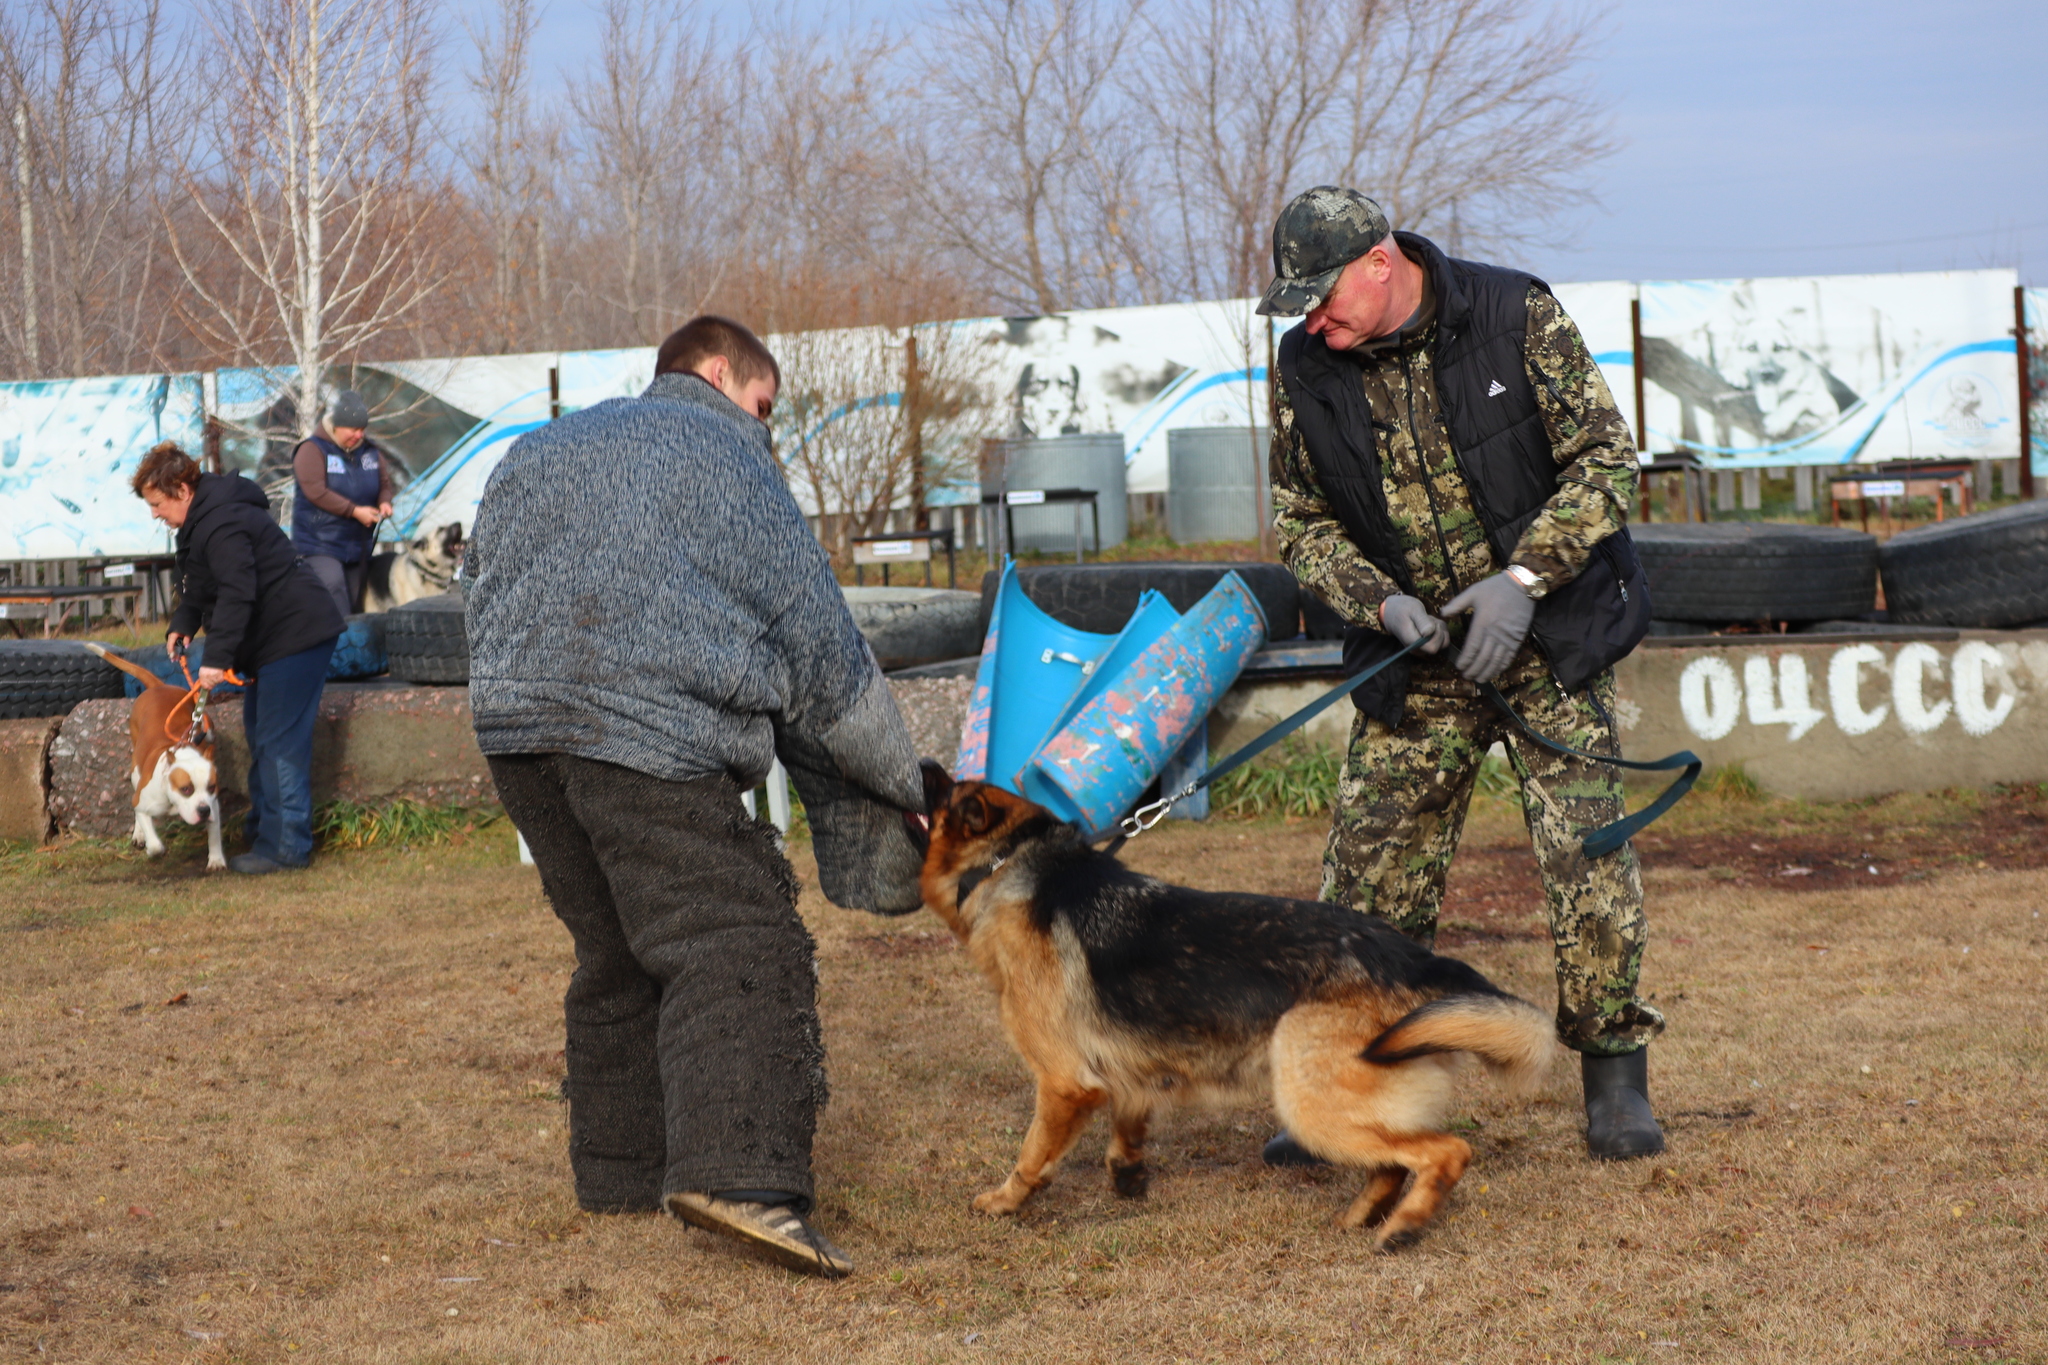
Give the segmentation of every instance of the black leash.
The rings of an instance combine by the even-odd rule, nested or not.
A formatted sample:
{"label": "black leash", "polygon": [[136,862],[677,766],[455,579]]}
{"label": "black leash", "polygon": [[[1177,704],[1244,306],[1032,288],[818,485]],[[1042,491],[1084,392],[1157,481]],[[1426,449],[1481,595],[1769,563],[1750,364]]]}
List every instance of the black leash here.
{"label": "black leash", "polygon": [[1227,758],[1214,765],[1181,789],[1139,808],[1119,822],[1120,833],[1104,850],[1113,855],[1132,837],[1149,829],[1160,821],[1173,804],[1195,794],[1264,751],[1415,649],[1429,637],[1423,635],[1381,662],[1351,678],[1291,715]]}
{"label": "black leash", "polygon": [[1683,750],[1654,761],[1634,761],[1576,750],[1538,733],[1515,710],[1491,682],[1481,685],[1482,694],[1515,724],[1528,739],[1553,752],[1635,771],[1666,771],[1682,767],[1685,771],[1655,801],[1636,813],[1582,835],[1582,849],[1588,858],[1600,858],[1624,845],[1633,835],[1662,816],[1694,786],[1704,764],[1691,750]]}
{"label": "black leash", "polygon": [[[1527,724],[1492,683],[1481,684],[1481,693],[1498,708],[1530,739],[1553,752],[1631,770],[1662,771],[1683,767],[1685,772],[1650,805],[1633,815],[1582,835],[1582,848],[1587,858],[1597,858],[1617,850],[1639,831],[1663,815],[1694,786],[1704,764],[1690,749],[1653,761],[1634,761],[1576,750],[1545,737]],[[1178,790],[1136,809],[1119,823],[1119,833],[1103,850],[1114,855],[1133,837],[1155,826],[1174,804],[1202,790],[1277,743],[1423,643],[1425,635],[1303,707]]]}

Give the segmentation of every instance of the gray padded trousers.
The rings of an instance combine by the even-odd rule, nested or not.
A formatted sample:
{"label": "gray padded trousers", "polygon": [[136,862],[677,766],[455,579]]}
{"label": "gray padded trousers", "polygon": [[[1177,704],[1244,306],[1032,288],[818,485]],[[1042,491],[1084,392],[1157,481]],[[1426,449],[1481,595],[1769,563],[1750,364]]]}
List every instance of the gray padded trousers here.
{"label": "gray padded trousers", "polygon": [[807,1211],[812,1194],[811,1145],[826,1087],[815,999],[814,943],[796,912],[797,881],[770,828],[746,817],[734,784],[722,777],[670,782],[618,766],[562,754],[489,757],[499,797],[530,848],[550,902],[574,939],[577,964],[565,997],[571,1162],[579,1204],[593,1210],[652,1209],[666,1193],[741,1189],[787,1191]]}

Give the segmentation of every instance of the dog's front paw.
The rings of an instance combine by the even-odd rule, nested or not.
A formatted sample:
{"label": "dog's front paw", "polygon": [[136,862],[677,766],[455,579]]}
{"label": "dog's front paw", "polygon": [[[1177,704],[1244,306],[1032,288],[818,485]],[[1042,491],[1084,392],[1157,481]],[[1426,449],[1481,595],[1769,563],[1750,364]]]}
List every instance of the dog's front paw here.
{"label": "dog's front paw", "polygon": [[1149,1172],[1143,1160],[1126,1164],[1110,1163],[1110,1169],[1116,1194],[1126,1198],[1143,1198],[1147,1195],[1149,1183]]}
{"label": "dog's front paw", "polygon": [[1383,1254],[1393,1254],[1417,1244],[1422,1240],[1422,1231],[1418,1228],[1406,1228],[1389,1232],[1383,1227],[1374,1239],[1374,1251]]}
{"label": "dog's front paw", "polygon": [[228,864],[224,857],[209,856],[206,866],[208,872],[226,870]]}
{"label": "dog's front paw", "polygon": [[1014,1182],[1007,1182],[1003,1186],[984,1192],[971,1202],[976,1211],[989,1216],[1002,1216],[1014,1214],[1028,1197],[1028,1191],[1021,1193],[1013,1192],[1011,1186]]}
{"label": "dog's front paw", "polygon": [[164,845],[160,842],[144,845],[146,856],[153,859],[163,856],[166,850]]}

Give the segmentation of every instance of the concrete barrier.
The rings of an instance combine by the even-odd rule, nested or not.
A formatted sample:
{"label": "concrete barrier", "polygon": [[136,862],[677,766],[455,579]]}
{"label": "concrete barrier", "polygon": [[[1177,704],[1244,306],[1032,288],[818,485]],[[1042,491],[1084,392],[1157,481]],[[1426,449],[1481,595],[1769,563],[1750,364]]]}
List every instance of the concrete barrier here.
{"label": "concrete barrier", "polygon": [[1739,764],[1764,790],[1778,795],[1829,800],[1859,799],[1896,792],[2048,781],[2048,631],[1956,631],[1952,639],[1858,636],[1677,639],[1646,644],[1618,667],[1619,724],[1627,754],[1638,758],[1690,747],[1713,769]]}
{"label": "concrete barrier", "polygon": [[[1952,638],[1867,636],[1682,638],[1649,641],[1618,667],[1618,722],[1627,754],[1643,758],[1691,747],[1714,769],[1738,764],[1769,793],[1815,799],[1854,799],[1910,790],[2048,781],[2048,631],[1954,632]],[[484,759],[474,742],[466,688],[384,684],[329,684],[315,734],[314,799],[375,803],[403,796],[436,803],[484,804],[496,800]],[[128,702],[93,700],[62,720],[0,722],[0,838],[39,839],[55,828],[119,837],[130,829]],[[1336,683],[1335,675],[1307,667],[1278,675],[1248,675],[1226,696],[1210,720],[1210,753],[1223,757]],[[918,751],[952,766],[971,678],[891,678]],[[215,708],[227,792],[238,801],[247,761],[237,701]],[[1329,709],[1302,732],[1310,743],[1341,748],[1355,713],[1342,703]]]}
{"label": "concrete barrier", "polygon": [[[496,801],[487,766],[473,736],[466,688],[330,683],[324,692],[314,733],[313,786],[315,804],[343,800],[372,804],[406,797],[437,804],[488,804]],[[81,704],[63,721],[50,748],[50,808],[58,827],[84,834],[114,836],[128,834],[133,820],[128,773],[132,754],[127,731],[128,701],[94,701]],[[222,780],[232,810],[246,803],[247,749],[239,700],[220,703],[213,710]]]}
{"label": "concrete barrier", "polygon": [[57,718],[0,720],[0,840],[41,843],[54,830],[49,806],[48,751],[60,723]]}

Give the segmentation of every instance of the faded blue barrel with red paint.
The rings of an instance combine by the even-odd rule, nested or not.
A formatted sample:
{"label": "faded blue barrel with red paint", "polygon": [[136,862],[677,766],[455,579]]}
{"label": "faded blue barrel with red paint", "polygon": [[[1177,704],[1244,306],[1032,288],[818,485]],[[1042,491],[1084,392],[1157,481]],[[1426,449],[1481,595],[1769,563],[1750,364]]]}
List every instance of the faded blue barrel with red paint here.
{"label": "faded blue barrel with red paint", "polygon": [[1007,566],[995,603],[974,690],[965,719],[956,778],[981,779],[1017,792],[1019,773],[1050,733],[1107,683],[1110,677],[1174,624],[1179,616],[1161,594],[1148,590],[1125,628],[1115,636],[1073,629],[1057,620],[1028,599],[1012,566]]}
{"label": "faded blue barrel with red paint", "polygon": [[1237,574],[1227,574],[1190,611],[1118,673],[1045,743],[1022,774],[1022,794],[1095,837],[1108,832],[1209,714],[1265,640],[1267,624],[1257,600]]}

